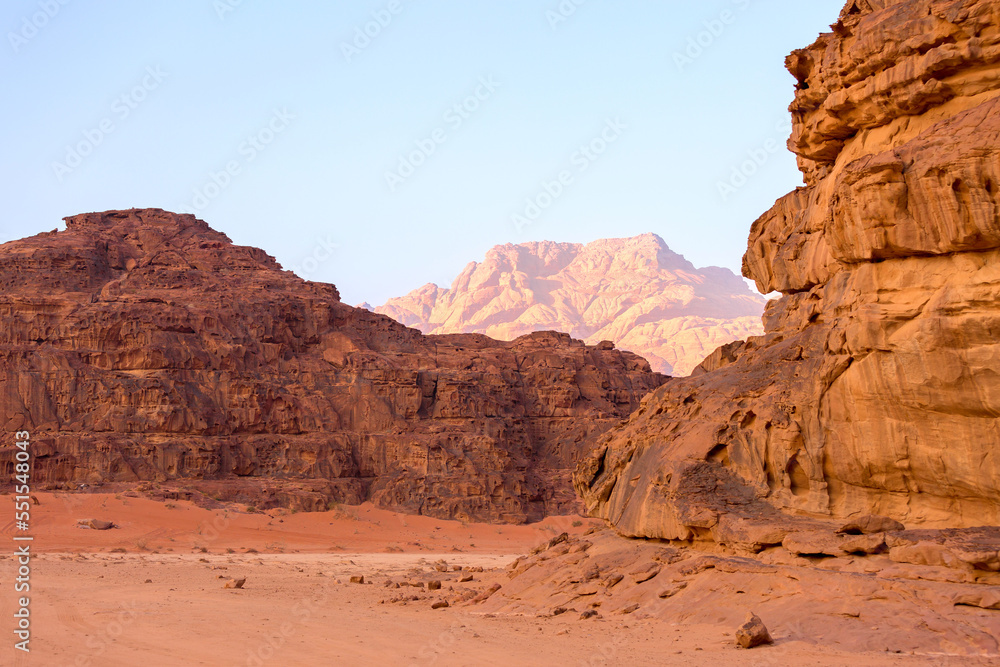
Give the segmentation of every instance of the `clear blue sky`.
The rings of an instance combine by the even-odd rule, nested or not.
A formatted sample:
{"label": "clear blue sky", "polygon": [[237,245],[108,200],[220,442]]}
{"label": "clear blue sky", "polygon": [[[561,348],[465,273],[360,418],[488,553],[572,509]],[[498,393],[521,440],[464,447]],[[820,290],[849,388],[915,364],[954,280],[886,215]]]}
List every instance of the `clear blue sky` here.
{"label": "clear blue sky", "polygon": [[[577,242],[655,232],[697,265],[722,265],[738,271],[749,226],[777,198],[801,183],[792,155],[783,148],[794,81],[782,66],[789,51],[809,44],[836,19],[843,0],[714,0],[695,2],[585,0],[568,16],[559,15],[560,0],[354,0],[350,2],[233,0],[91,3],[67,0],[7,0],[0,11],[3,106],[0,236],[6,240],[60,227],[62,217],[88,211],[135,207],[191,210],[238,243],[259,246],[311,279],[336,283],[348,303],[384,301],[430,281],[448,285],[461,268],[496,244],[544,239]],[[724,198],[718,189],[754,151],[763,166]],[[370,42],[356,37],[367,25]],[[699,38],[704,46],[685,52]]]}

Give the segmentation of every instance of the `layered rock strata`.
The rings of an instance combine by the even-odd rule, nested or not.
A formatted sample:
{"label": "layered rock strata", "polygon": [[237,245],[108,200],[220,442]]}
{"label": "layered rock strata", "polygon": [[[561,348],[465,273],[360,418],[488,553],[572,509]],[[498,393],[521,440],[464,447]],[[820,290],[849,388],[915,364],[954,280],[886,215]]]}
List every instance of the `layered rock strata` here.
{"label": "layered rock strata", "polygon": [[[384,316],[344,305],[333,285],[306,282],[285,271],[262,250],[237,246],[193,216],[148,209],[87,214],[66,218],[66,229],[0,245],[0,418],[4,432],[30,431],[34,458],[33,479],[38,487],[145,481],[203,481],[224,496],[240,497],[240,488],[272,484],[267,502],[311,509],[325,508],[328,503],[373,501],[380,506],[442,517],[518,523],[575,507],[568,471],[590,440],[628,416],[643,395],[665,381],[640,357],[608,347],[592,348],[563,334],[540,333],[501,343],[479,335],[425,336]],[[14,442],[0,446],[0,473],[9,481],[14,471]]]}
{"label": "layered rock strata", "polygon": [[796,153],[807,184],[781,199],[752,226],[743,271],[764,293],[777,290],[784,295],[767,306],[764,336],[725,347],[709,357],[693,378],[673,381],[647,398],[626,427],[606,436],[578,470],[575,481],[590,510],[630,536],[711,540],[760,547],[779,543],[804,520],[881,513],[915,527],[967,527],[1000,522],[1000,108],[1000,4],[983,0],[857,0],[848,3],[832,31],[788,58],[787,66],[797,81],[790,148]]}

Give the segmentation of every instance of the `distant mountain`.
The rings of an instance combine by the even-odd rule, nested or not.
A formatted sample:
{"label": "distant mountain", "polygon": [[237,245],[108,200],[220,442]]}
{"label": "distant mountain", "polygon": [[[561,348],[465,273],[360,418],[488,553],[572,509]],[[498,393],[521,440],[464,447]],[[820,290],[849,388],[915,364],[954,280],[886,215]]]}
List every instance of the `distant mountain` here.
{"label": "distant mountain", "polygon": [[718,267],[696,268],[653,233],[632,238],[599,240],[589,244],[541,242],[495,246],[482,263],[471,262],[447,290],[430,283],[401,297],[392,299],[374,310],[429,334],[460,333],[482,333],[494,338],[512,340],[527,333],[546,330],[562,331],[593,345],[606,340],[646,358],[657,371],[674,375],[687,375],[710,353],[725,343],[763,333],[761,317],[766,299],[750,290],[746,283],[730,270]]}

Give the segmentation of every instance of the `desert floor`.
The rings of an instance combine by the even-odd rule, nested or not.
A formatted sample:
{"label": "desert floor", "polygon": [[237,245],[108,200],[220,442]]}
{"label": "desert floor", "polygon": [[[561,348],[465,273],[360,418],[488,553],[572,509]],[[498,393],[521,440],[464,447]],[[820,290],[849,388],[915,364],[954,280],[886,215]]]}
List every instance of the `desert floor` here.
{"label": "desert floor", "polygon": [[[731,626],[681,625],[658,619],[611,616],[582,620],[577,613],[552,616],[488,614],[473,605],[433,609],[424,588],[410,585],[440,580],[445,593],[457,594],[466,588],[478,591],[506,580],[505,565],[558,533],[580,534],[595,523],[575,517],[552,518],[533,526],[491,526],[400,515],[367,506],[343,508],[320,514],[202,509],[186,502],[167,503],[107,494],[70,495],[37,494],[41,505],[32,508],[31,654],[13,649],[15,560],[12,523],[2,528],[0,616],[11,627],[3,630],[0,664],[23,666],[306,665],[987,665],[991,659],[885,653],[851,654],[830,646],[785,640],[775,631],[776,645],[747,651],[735,648]],[[75,527],[83,517],[112,520],[121,527],[103,532]],[[242,590],[224,588],[227,580],[247,578]],[[352,576],[364,576],[365,584],[349,583]]]}

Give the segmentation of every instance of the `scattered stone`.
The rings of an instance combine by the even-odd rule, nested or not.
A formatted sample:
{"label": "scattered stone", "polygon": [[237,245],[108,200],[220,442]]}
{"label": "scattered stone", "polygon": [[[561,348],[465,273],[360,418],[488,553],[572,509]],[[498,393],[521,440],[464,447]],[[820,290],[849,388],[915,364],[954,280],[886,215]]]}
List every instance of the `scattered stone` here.
{"label": "scattered stone", "polygon": [[657,596],[662,599],[667,599],[676,595],[687,587],[687,582],[677,582],[662,590]]}
{"label": "scattered stone", "polygon": [[438,609],[447,608],[450,606],[448,602],[444,600],[434,602],[431,606],[432,609]]}
{"label": "scattered stone", "polygon": [[649,564],[644,568],[631,572],[629,576],[631,577],[634,583],[641,584],[654,578],[661,572],[661,566],[655,562]]}
{"label": "scattered stone", "polygon": [[552,548],[562,543],[568,541],[569,537],[568,533],[565,532],[551,539],[547,544],[547,548]]}
{"label": "scattered stone", "polygon": [[442,587],[442,582],[437,580],[434,580],[427,583],[427,589],[431,591],[436,590],[440,590]]}
{"label": "scattered stone", "polygon": [[246,582],[246,578],[231,579],[226,582],[224,586],[225,589],[243,589]]}
{"label": "scattered stone", "polygon": [[773,640],[761,619],[755,614],[751,612],[742,626],[735,633],[737,644],[743,648],[748,649],[754,648],[759,646],[773,644]]}
{"label": "scattered stone", "polygon": [[608,577],[604,580],[603,585],[607,588],[612,588],[622,581],[624,579],[624,575],[620,574],[613,574]]}
{"label": "scattered stone", "polygon": [[365,579],[363,575],[358,575],[356,576],[351,576],[349,580],[351,584],[365,584]]}
{"label": "scattered stone", "polygon": [[117,527],[114,522],[96,519],[81,519],[77,521],[77,528],[86,528],[96,530],[108,530]]}
{"label": "scattered stone", "polygon": [[596,617],[600,615],[596,610],[590,609],[581,613],[580,620],[585,620]]}
{"label": "scattered stone", "polygon": [[640,605],[636,603],[632,603],[634,604],[630,604],[621,610],[621,613],[627,615],[632,613],[639,609]]}
{"label": "scattered stone", "polygon": [[471,600],[473,603],[477,603],[482,602],[488,599],[498,591],[502,588],[500,584],[493,584],[485,591],[484,591]]}
{"label": "scattered stone", "polygon": [[459,583],[465,583],[470,582],[474,580],[474,578],[472,574],[464,574],[458,579]]}

